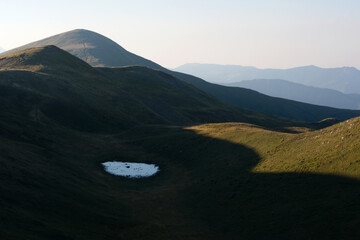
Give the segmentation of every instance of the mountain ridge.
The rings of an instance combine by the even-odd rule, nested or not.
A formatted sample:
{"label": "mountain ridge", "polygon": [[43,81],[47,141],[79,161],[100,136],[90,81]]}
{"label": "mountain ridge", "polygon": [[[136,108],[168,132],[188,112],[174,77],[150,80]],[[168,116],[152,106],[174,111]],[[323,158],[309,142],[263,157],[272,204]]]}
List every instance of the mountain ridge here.
{"label": "mountain ridge", "polygon": [[[0,56],[21,50],[31,47],[35,47],[47,45],[54,45],[76,56],[94,66],[102,66],[115,67],[131,65],[139,65],[142,61],[144,66],[148,66],[153,68],[157,68],[160,66],[151,61],[129,52],[118,44],[106,37],[92,31],[83,29],[76,29],[74,30],[54,35],[39,41],[33,42],[11,50],[4,52]],[[101,58],[93,57],[98,54]]]}
{"label": "mountain ridge", "polygon": [[264,68],[266,69],[236,65],[203,64],[185,64],[174,69],[174,70],[194,75],[211,82],[222,82],[226,83],[244,81],[242,80],[261,79],[282,79],[314,87],[327,88],[340,91],[344,93],[360,93],[360,70],[354,67],[325,68],[321,68],[313,65],[297,67],[286,69]]}
{"label": "mountain ridge", "polygon": [[251,89],[270,96],[283,98],[306,103],[337,108],[348,109],[360,109],[360,94],[345,94],[341,92],[331,89],[320,88],[308,86],[280,79],[254,79],[252,80],[246,80],[239,82],[224,84],[222,85],[237,87],[241,87]]}
{"label": "mountain ridge", "polygon": [[[55,46],[43,46],[21,50],[0,57],[0,87],[6,92],[18,92],[12,96],[14,103],[19,102],[19,107],[22,114],[31,114],[31,112],[39,112],[48,119],[67,126],[72,126],[77,129],[100,130],[123,129],[133,126],[151,124],[177,124],[184,125],[211,122],[224,122],[235,121],[252,122],[265,125],[269,125],[288,122],[292,121],[258,113],[225,104],[214,97],[167,73],[142,66],[131,66],[111,68],[99,67],[95,68],[73,55]],[[24,103],[22,95],[35,100]],[[4,94],[4,103],[11,104]]]}
{"label": "mountain ridge", "polygon": [[[52,44],[62,48],[94,66],[106,65],[110,67],[129,65],[136,65],[145,66],[163,71],[200,89],[228,104],[234,105],[249,110],[275,115],[300,121],[315,122],[320,121],[325,118],[336,118],[343,120],[353,117],[359,116],[360,112],[354,111],[327,108],[298,102],[298,103],[289,100],[276,98],[272,98],[254,91],[249,91],[246,89],[229,87],[225,87],[209,83],[199,78],[183,73],[171,71],[151,61],[131,53],[127,51],[119,45],[111,40],[97,33],[86,30],[75,30],[63,33],[38,41],[31,43],[15,49],[20,50],[32,46],[37,46],[47,44]],[[10,53],[15,50],[11,50],[3,54]],[[86,48],[88,45],[92,48]],[[110,41],[109,45],[105,44]],[[87,55],[83,55],[85,51]]]}

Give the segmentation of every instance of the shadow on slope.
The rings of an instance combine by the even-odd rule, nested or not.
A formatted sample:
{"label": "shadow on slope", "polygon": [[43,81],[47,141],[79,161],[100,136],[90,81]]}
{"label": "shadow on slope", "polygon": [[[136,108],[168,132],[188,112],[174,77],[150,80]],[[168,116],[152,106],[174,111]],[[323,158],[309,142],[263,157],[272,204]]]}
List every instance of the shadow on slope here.
{"label": "shadow on slope", "polygon": [[[75,132],[62,128],[45,129],[36,125],[26,137],[42,139],[42,142],[25,143],[14,140],[9,140],[7,135],[1,133],[0,172],[1,179],[0,192],[0,236],[7,239],[144,239],[240,239],[356,239],[360,236],[359,223],[359,208],[360,184],[355,180],[333,176],[285,173],[279,174],[254,174],[249,171],[262,159],[255,151],[245,146],[199,135],[192,131],[176,127],[140,127],[115,135],[104,135]],[[102,169],[100,162],[114,159],[129,161],[154,163],[160,166],[161,171],[154,177],[147,179],[128,179],[107,174]]]}
{"label": "shadow on slope", "polygon": [[142,144],[148,151],[152,151],[162,156],[170,162],[180,163],[185,169],[179,177],[178,181],[184,181],[184,188],[180,200],[192,220],[196,219],[208,223],[210,228],[219,236],[223,236],[229,239],[356,239],[360,238],[360,232],[358,228],[360,208],[359,200],[360,192],[360,182],[352,179],[328,175],[289,173],[274,174],[270,173],[251,173],[250,171],[262,159],[255,151],[245,146],[197,135],[189,130],[185,130],[174,135],[162,136],[154,140],[135,141]]}

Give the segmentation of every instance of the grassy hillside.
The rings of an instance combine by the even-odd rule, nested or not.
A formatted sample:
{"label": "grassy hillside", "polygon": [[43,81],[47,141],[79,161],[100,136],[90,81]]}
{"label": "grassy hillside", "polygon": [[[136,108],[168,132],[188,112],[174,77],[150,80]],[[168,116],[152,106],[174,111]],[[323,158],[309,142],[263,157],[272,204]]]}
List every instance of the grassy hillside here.
{"label": "grassy hillside", "polygon": [[358,216],[360,208],[358,197],[360,193],[359,170],[359,135],[360,119],[356,118],[318,131],[307,131],[297,134],[282,133],[266,130],[253,125],[236,123],[202,125],[186,128],[181,133],[177,132],[176,138],[168,133],[153,139],[132,139],[135,144],[144,146],[146,150],[161,156],[171,162],[181,163],[185,170],[186,179],[184,185],[182,204],[193,213],[192,218],[206,222],[212,230],[230,239],[357,239],[360,235],[356,226],[360,223]]}
{"label": "grassy hillside", "polygon": [[196,77],[182,73],[170,71],[151,61],[143,58],[127,51],[119,45],[111,40],[97,33],[86,30],[79,29],[60,34],[38,41],[23,46],[4,53],[2,55],[11,53],[31,47],[47,45],[55,45],[82,59],[93,66],[119,67],[122,66],[134,65],[145,66],[163,71],[196,87],[202,90],[226,103],[251,110],[293,119],[300,121],[316,122],[326,118],[336,118],[343,120],[353,117],[360,116],[360,111],[349,111],[323,107],[277,98],[269,97],[254,91],[249,91],[242,88],[237,88],[225,87],[209,83]]}
{"label": "grassy hillside", "polygon": [[[46,46],[19,51],[0,58],[0,87],[4,93],[1,97],[4,105],[11,111],[19,111],[23,114],[36,114],[41,121],[52,120],[60,124],[78,129],[99,131],[109,131],[127,128],[135,125],[156,124],[188,124],[212,122],[243,121],[269,125],[291,121],[284,120],[252,112],[227,105],[188,84],[162,72],[144,67],[104,68],[94,68],[70,54],[54,46]],[[12,109],[11,104],[18,104],[19,109]]]}
{"label": "grassy hillside", "polygon": [[[0,159],[1,193],[0,199],[1,207],[0,236],[5,239],[183,239],[354,239],[360,238],[359,223],[359,203],[360,187],[358,165],[359,147],[358,134],[360,119],[355,119],[316,131],[303,129],[302,133],[294,134],[272,131],[244,123],[209,124],[190,127],[154,126],[137,127],[114,134],[105,134],[81,132],[55,125],[44,126],[35,122],[27,125],[23,122],[9,123],[0,118],[0,129],[8,129],[8,125],[13,126],[13,132],[0,131],[1,145]],[[160,168],[159,174],[147,179],[129,179],[113,176],[104,172],[100,162],[114,160],[156,163]]]}
{"label": "grassy hillside", "polygon": [[[323,129],[312,130],[335,122],[331,119],[314,125],[290,121],[229,106],[199,90],[163,72],[141,67],[107,68],[94,68],[71,55],[53,46],[27,50],[0,58],[0,187],[0,239],[53,239],[132,239],[136,240],[179,239],[360,239],[360,222],[359,141],[360,119],[356,118]],[[142,179],[129,179],[105,173],[101,163],[112,160],[153,163],[159,166],[160,172],[153,177]],[[194,123],[225,121],[242,120],[253,123],[219,123],[199,125]]]}
{"label": "grassy hillside", "polygon": [[275,133],[272,131],[260,129],[254,125],[233,123],[202,125],[188,128],[197,132],[198,134],[213,138],[224,140],[237,144],[242,144],[256,151],[262,159],[251,171],[254,173],[269,172],[274,173],[286,172],[297,173],[307,173],[328,174],[354,178],[358,179],[360,176],[360,162],[358,158],[360,154],[358,147],[360,144],[359,136],[360,124],[360,118],[354,118],[317,131],[307,131],[298,134],[280,133]]}

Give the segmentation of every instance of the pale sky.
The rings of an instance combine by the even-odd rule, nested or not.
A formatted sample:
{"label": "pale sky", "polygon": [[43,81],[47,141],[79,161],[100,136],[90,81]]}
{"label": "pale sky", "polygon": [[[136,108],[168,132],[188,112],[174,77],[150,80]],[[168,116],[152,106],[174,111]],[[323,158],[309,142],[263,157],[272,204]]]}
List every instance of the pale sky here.
{"label": "pale sky", "polygon": [[47,0],[0,0],[0,47],[8,50],[59,33],[79,28],[91,30],[107,36],[129,51],[154,61],[170,69],[186,63],[209,63],[254,66],[262,68],[285,68],[308,65],[316,65],[322,67],[331,67],[352,66],[360,68],[360,0],[146,0],[97,0],[65,0],[59,1]]}

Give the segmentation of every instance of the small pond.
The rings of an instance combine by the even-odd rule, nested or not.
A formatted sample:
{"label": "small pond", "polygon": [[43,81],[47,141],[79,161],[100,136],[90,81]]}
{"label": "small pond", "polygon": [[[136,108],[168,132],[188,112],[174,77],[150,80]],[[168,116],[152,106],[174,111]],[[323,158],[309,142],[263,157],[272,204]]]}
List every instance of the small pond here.
{"label": "small pond", "polygon": [[105,171],[109,173],[114,175],[127,177],[132,178],[138,178],[149,177],[153,175],[159,171],[159,167],[153,164],[140,163],[126,162],[115,161],[111,161],[109,162],[105,162],[101,164],[105,167]]}

